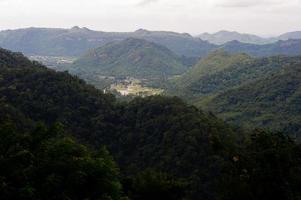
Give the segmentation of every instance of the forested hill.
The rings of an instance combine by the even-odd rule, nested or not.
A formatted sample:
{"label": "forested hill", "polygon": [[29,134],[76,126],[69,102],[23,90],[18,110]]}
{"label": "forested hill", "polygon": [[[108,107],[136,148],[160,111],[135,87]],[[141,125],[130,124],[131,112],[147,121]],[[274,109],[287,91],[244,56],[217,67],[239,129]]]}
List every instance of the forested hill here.
{"label": "forested hill", "polygon": [[301,117],[300,119],[301,111],[301,58],[300,60],[290,64],[287,63],[279,72],[265,75],[260,78],[256,81],[251,81],[241,85],[241,86],[219,94],[213,98],[204,106],[213,111],[225,119],[230,122],[247,126],[255,126],[266,127],[275,130],[286,130],[291,133],[294,133],[294,137],[301,138]]}
{"label": "forested hill", "polygon": [[299,116],[300,114],[297,103],[300,97],[299,92],[301,85],[298,79],[300,74],[301,56],[292,57],[282,56],[276,56],[264,58],[255,58],[251,57],[246,54],[231,54],[223,50],[219,50],[210,54],[207,58],[203,59],[182,76],[171,81],[169,90],[172,95],[178,95],[199,106],[207,110],[215,112],[221,117],[229,122],[242,126],[270,128],[274,130],[286,130],[300,137],[300,130],[299,126],[300,122]]}
{"label": "forested hill", "polygon": [[80,73],[91,74],[98,74],[103,76],[126,77],[128,76],[138,78],[158,79],[167,78],[168,76],[180,74],[184,73],[188,68],[182,64],[181,58],[163,46],[144,40],[132,38],[128,38],[119,42],[113,42],[99,48],[91,50],[74,62],[74,64],[70,67],[70,71],[76,74]]}
{"label": "forested hill", "polygon": [[[211,114],[206,114],[194,107],[186,104],[178,98],[170,98],[157,96],[145,98],[137,98],[128,103],[116,102],[113,96],[104,94],[81,80],[66,73],[55,72],[25,58],[20,54],[0,49],[0,147],[0,177],[3,184],[0,185],[0,199],[118,199],[148,200],[155,199],[218,199],[245,199],[256,200],[300,198],[300,146],[282,134],[275,134],[257,130],[250,137],[238,128],[232,128]],[[101,145],[106,145],[113,158],[109,154]],[[118,168],[112,159],[115,159],[120,169],[120,176]],[[88,146],[76,143],[80,142]]]}
{"label": "forested hill", "polygon": [[[200,60],[196,65],[192,67],[185,73],[181,76],[172,80],[170,84],[170,89],[174,88],[174,94],[183,97],[191,98],[201,96],[207,94],[205,93],[210,93],[214,90],[219,88],[219,86],[217,86],[211,82],[205,82],[206,80],[208,81],[208,77],[213,77],[217,74],[220,74],[234,67],[243,67],[253,60],[252,58],[246,54],[242,53],[232,55],[222,49],[211,53],[206,57]],[[220,81],[220,85],[224,84],[225,79],[215,79],[215,81]]]}

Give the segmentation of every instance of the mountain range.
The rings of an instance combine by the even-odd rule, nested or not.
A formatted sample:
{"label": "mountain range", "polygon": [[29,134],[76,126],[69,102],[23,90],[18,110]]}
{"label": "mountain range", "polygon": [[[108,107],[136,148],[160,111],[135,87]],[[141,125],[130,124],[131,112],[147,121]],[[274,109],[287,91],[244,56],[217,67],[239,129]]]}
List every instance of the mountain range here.
{"label": "mountain range", "polygon": [[20,51],[27,55],[59,56],[80,56],[90,49],[96,48],[104,45],[110,42],[115,41],[123,40],[127,38],[133,38],[144,39],[165,46],[177,54],[192,57],[198,57],[209,52],[215,46],[198,38],[194,38],[188,34],[182,34],[173,32],[159,31],[149,31],[141,29],[134,32],[109,32],[95,31],[85,28],[74,27],[70,29],[39,28],[31,28],[12,30],[0,31],[0,46],[15,51]]}
{"label": "mountain range", "polygon": [[[150,31],[142,29],[132,32],[111,32],[95,31],[84,27],[82,28],[76,26],[70,29],[48,28],[30,28],[0,31],[0,47],[6,48],[15,51],[22,52],[27,55],[52,56],[72,56],[76,57],[80,56],[91,49],[99,47],[111,42],[123,40],[129,38],[133,38],[142,39],[159,44],[168,48],[179,56],[192,57],[196,57],[197,58],[206,56],[208,53],[224,46],[232,46],[231,41],[240,41],[236,46],[240,46],[241,50],[246,50],[245,43],[254,44],[269,44],[274,43],[280,40],[301,39],[300,32],[293,32],[287,33],[275,38],[264,39],[258,36],[247,34],[242,34],[235,32],[222,31],[215,34],[203,34],[200,36],[194,37],[186,33],[180,33],[164,31]],[[255,49],[263,49],[259,46],[251,46],[252,50],[248,51],[258,51]],[[252,53],[255,55],[260,55],[265,49],[260,52]],[[226,43],[230,41],[230,45]],[[279,53],[277,50],[275,53]]]}
{"label": "mountain range", "polygon": [[301,31],[298,31],[285,33],[276,37],[262,37],[252,34],[241,33],[234,31],[227,31],[223,30],[215,33],[209,34],[211,33],[204,33],[197,36],[198,37],[213,44],[220,45],[236,40],[242,43],[259,44],[267,44],[276,42],[280,40],[299,39],[301,39]]}

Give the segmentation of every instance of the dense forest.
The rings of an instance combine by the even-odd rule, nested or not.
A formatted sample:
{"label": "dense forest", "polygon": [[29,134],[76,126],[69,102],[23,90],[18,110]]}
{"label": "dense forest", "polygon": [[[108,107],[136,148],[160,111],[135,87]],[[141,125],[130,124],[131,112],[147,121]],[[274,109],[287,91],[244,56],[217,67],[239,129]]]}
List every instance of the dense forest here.
{"label": "dense forest", "polygon": [[228,122],[242,126],[251,128],[256,127],[268,128],[274,130],[282,130],[294,135],[294,137],[300,137],[300,91],[301,87],[300,80],[300,76],[301,56],[292,57],[284,56],[277,56],[261,58],[254,58],[244,53],[232,54],[224,50],[219,50],[212,53],[207,57],[201,60],[194,66],[181,76],[171,79],[167,85],[167,89],[166,94],[179,96],[185,99],[189,102],[207,111],[211,111]]}
{"label": "dense forest", "polygon": [[36,62],[30,61],[21,54],[0,49],[0,169],[0,199],[130,199],[137,200],[160,199],[206,199],[210,200],[243,199],[257,200],[284,199],[301,199],[301,145],[283,133],[266,131],[257,129],[247,130],[227,124],[212,114],[204,112],[193,106],[187,104],[177,97],[168,97],[156,96],[144,98],[136,98],[129,102],[119,102],[113,95],[105,94],[66,72],[56,72],[47,68]]}

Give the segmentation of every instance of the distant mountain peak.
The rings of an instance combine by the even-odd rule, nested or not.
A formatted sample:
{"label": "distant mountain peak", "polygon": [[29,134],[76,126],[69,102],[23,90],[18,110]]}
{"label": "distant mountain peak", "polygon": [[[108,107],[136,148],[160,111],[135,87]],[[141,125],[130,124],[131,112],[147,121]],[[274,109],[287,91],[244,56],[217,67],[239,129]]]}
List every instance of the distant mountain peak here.
{"label": "distant mountain peak", "polygon": [[74,26],[70,29],[73,30],[79,30],[82,29],[78,26]]}
{"label": "distant mountain peak", "polygon": [[92,31],[86,27],[82,27],[82,28],[78,26],[74,26],[69,30],[76,31]]}
{"label": "distant mountain peak", "polygon": [[142,34],[147,34],[151,33],[151,32],[145,29],[139,29],[135,31],[135,33]]}

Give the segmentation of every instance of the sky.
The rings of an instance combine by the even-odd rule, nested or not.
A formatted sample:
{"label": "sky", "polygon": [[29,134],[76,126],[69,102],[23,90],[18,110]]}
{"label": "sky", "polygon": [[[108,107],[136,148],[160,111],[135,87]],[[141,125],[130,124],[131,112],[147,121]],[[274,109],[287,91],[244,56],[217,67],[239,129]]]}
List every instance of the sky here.
{"label": "sky", "polygon": [[86,27],[94,30],[127,32],[136,30],[140,28],[151,30],[161,30],[181,32],[185,32],[195,35],[205,32],[215,32],[221,30],[227,30],[257,34],[263,36],[274,36],[285,32],[296,31],[301,31],[301,0],[0,0],[0,30],[12,29],[30,27],[47,27],[70,28],[74,26]]}

